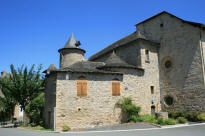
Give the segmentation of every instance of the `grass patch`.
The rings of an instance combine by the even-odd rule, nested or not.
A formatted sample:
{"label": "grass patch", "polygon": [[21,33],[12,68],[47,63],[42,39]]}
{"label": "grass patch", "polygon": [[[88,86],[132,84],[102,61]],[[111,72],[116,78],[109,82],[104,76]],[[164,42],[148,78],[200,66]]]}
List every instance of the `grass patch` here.
{"label": "grass patch", "polygon": [[33,126],[35,127],[29,126],[20,126],[20,128],[28,129],[32,130],[36,130],[47,131],[53,131],[53,129],[48,129],[41,126]]}
{"label": "grass patch", "polygon": [[130,120],[132,121],[130,122],[143,122],[156,123],[156,117],[152,115],[139,115],[138,117],[134,116],[132,116]]}
{"label": "grass patch", "polygon": [[63,132],[70,131],[71,130],[69,126],[65,125],[64,127],[63,125],[63,131],[62,129]]}

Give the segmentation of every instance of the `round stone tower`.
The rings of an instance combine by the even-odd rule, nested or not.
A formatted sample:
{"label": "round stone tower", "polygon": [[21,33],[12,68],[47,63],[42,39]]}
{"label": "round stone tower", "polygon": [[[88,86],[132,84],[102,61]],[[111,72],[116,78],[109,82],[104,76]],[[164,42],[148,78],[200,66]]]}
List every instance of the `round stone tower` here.
{"label": "round stone tower", "polygon": [[64,48],[58,50],[58,51],[60,54],[60,68],[64,68],[68,67],[77,62],[80,61],[84,60],[84,58],[85,50],[82,49],[78,46],[80,46],[80,42],[75,40],[75,38],[73,34],[72,35],[66,44]]}

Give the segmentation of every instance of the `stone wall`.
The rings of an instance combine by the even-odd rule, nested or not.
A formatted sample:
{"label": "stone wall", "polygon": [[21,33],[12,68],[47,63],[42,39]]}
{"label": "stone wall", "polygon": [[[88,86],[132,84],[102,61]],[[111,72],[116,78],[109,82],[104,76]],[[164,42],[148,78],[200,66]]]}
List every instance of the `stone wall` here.
{"label": "stone wall", "polygon": [[15,118],[19,121],[23,121],[23,111],[21,111],[20,105],[16,105],[14,111],[14,118]]}
{"label": "stone wall", "polygon": [[[145,48],[146,45],[147,50],[148,48],[150,52],[154,52],[157,56],[158,48],[158,46],[154,43],[140,39],[136,39],[138,40],[135,40],[119,47],[114,49],[115,50],[115,54],[118,56],[127,63],[135,66],[142,67],[144,66],[142,66],[145,62],[146,61],[142,59],[145,59],[145,49],[142,53],[142,48],[146,49]],[[98,58],[97,58],[93,61],[101,62],[105,62],[113,51],[112,49],[111,51]],[[142,58],[143,56],[144,58]],[[154,65],[156,65],[155,63]]]}
{"label": "stone wall", "polygon": [[[65,75],[60,73],[58,74],[57,87],[56,110],[56,127],[57,131],[62,130],[62,127],[66,125],[73,129],[80,128],[86,128],[98,126],[102,125],[106,125],[115,124],[120,122],[120,109],[115,107],[115,103],[123,96],[111,96],[111,80],[117,77],[114,75],[94,74],[92,75],[88,74],[84,75],[88,81],[88,97],[77,97],[77,86],[76,81],[78,77],[82,76],[81,74],[77,75],[73,74],[69,75],[71,80],[62,80]],[[122,80],[122,77],[116,76],[121,80]]]}
{"label": "stone wall", "polygon": [[[140,60],[141,60],[140,47],[141,40],[137,40],[133,41],[129,43],[119,47],[120,48],[115,48],[115,54],[118,56],[127,63],[135,66],[139,66],[141,65]],[[99,58],[98,57],[95,61],[105,62],[113,51],[111,49],[111,51],[104,55]]]}
{"label": "stone wall", "polygon": [[[139,58],[136,54],[141,52],[141,57],[140,63],[142,63],[145,70],[133,69],[121,69],[119,68],[111,70],[122,72],[125,74],[123,75],[106,74],[94,73],[87,74],[73,73],[58,73],[57,79],[56,98],[56,130],[61,131],[63,126],[67,125],[73,129],[80,128],[85,128],[115,124],[119,124],[121,121],[121,110],[115,106],[116,102],[120,99],[124,97],[131,97],[137,105],[142,107],[142,111],[141,114],[151,114],[151,106],[155,106],[156,112],[161,111],[160,100],[159,77],[157,47],[151,46],[142,42],[138,45],[134,44],[130,46],[116,50],[116,54],[125,55],[121,57],[128,58],[129,55],[136,55],[136,57],[131,59],[136,63]],[[76,81],[80,76],[84,76],[88,82],[88,97],[77,97],[77,86]],[[121,82],[121,96],[112,96],[111,92],[112,80],[117,77]],[[145,63],[145,49],[150,49],[150,63]],[[154,86],[154,94],[151,94],[150,86]],[[153,97],[155,100],[152,105],[152,101]],[[135,48],[135,50],[132,49]]]}
{"label": "stone wall", "polygon": [[[164,109],[169,108],[173,108],[191,110],[205,111],[205,97],[204,80],[202,64],[202,59],[201,52],[199,44],[200,38],[200,29],[182,21],[170,15],[164,13],[161,15],[143,23],[137,24],[137,30],[141,31],[146,37],[152,40],[160,42],[161,47],[159,51],[160,73],[161,98],[162,99],[168,95],[174,98],[174,104],[171,106],[166,105],[162,100],[162,102]],[[167,68],[165,66],[165,62],[169,59],[171,63],[171,67]]]}
{"label": "stone wall", "polygon": [[60,68],[64,68],[69,66],[79,61],[85,60],[84,59],[84,55],[85,51],[81,49],[77,48],[64,48],[60,50],[59,50],[61,54],[60,55]]}
{"label": "stone wall", "polygon": [[205,31],[201,30],[201,35],[200,46],[202,51],[201,52],[202,56],[202,60],[203,64],[202,62],[203,69],[204,81],[204,85],[205,83]]}
{"label": "stone wall", "polygon": [[[134,41],[129,43],[125,45],[115,49],[115,53],[123,60],[129,64],[137,66],[142,68],[145,70],[141,76],[138,72],[138,74],[135,72],[130,72],[134,70],[128,69],[125,71],[121,69],[119,70],[115,70],[117,71],[125,73],[123,83],[124,89],[130,88],[132,91],[137,90],[141,92],[139,96],[143,96],[139,98],[141,98],[146,99],[144,104],[140,104],[138,100],[139,100],[138,96],[133,96],[136,101],[136,103],[143,107],[143,109],[144,109],[142,113],[151,113],[151,101],[153,97],[156,101],[155,106],[157,111],[161,111],[160,97],[159,76],[159,68],[158,57],[159,59],[158,53],[159,47],[154,44],[153,43],[142,40],[136,40]],[[96,59],[95,61],[99,61],[104,62],[108,59],[109,56],[112,51],[103,56]],[[149,50],[149,60],[147,63],[146,58],[145,50]],[[151,95],[150,88],[152,86],[154,86],[154,95]]]}

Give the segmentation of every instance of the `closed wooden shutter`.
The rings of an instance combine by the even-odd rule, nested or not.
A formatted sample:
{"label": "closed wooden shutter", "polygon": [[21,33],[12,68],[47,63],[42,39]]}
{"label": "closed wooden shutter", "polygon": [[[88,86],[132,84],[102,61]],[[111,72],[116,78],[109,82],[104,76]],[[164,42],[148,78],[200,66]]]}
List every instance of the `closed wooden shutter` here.
{"label": "closed wooden shutter", "polygon": [[84,97],[88,96],[87,95],[87,81],[85,80],[77,80],[77,96]]}
{"label": "closed wooden shutter", "polygon": [[112,81],[112,96],[120,96],[120,81]]}

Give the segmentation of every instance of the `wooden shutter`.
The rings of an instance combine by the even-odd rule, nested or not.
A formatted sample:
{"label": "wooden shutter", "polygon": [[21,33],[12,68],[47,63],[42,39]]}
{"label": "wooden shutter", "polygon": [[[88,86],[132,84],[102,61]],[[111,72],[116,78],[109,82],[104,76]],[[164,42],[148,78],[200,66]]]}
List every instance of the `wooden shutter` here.
{"label": "wooden shutter", "polygon": [[120,81],[112,81],[112,96],[120,96]]}
{"label": "wooden shutter", "polygon": [[84,97],[88,96],[87,95],[87,81],[85,80],[77,80],[77,96]]}

